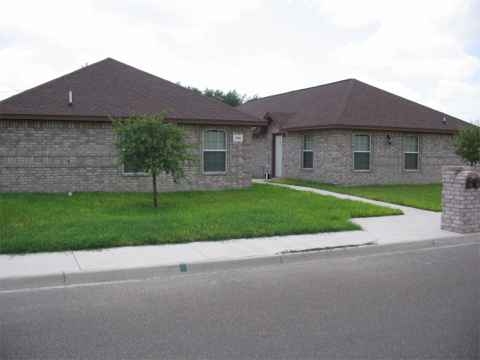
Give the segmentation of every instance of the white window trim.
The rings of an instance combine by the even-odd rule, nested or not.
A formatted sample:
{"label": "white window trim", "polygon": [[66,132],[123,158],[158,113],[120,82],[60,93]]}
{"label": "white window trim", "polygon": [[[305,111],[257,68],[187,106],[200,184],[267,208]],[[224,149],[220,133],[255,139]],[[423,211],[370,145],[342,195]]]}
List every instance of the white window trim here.
{"label": "white window trim", "polygon": [[122,175],[125,176],[148,176],[151,175],[147,172],[143,171],[137,172],[125,171],[125,165],[123,162],[122,167]]}
{"label": "white window trim", "polygon": [[[352,137],[352,168],[354,172],[371,172],[372,168],[372,137],[370,134],[362,133],[354,133]],[[369,168],[367,169],[355,169],[355,153],[368,153],[369,155]],[[358,151],[354,149],[354,139],[356,135],[361,136],[368,136],[369,138],[369,151]]]}
{"label": "white window trim", "polygon": [[[305,138],[308,136],[310,136],[312,141],[312,148],[313,146],[313,139],[314,139],[313,135],[304,134],[303,136],[302,151],[301,164],[301,168],[304,170],[313,170],[314,168],[314,159],[315,157],[313,149],[309,150],[306,150],[305,147]],[[312,167],[305,167],[304,164],[304,154],[305,152],[309,152],[312,153]]]}
{"label": "white window trim", "polygon": [[[407,137],[416,137],[417,139],[417,151],[415,152],[407,151],[403,150],[403,170],[407,172],[419,172],[420,170],[420,136],[418,135],[406,135],[402,138],[404,139]],[[417,156],[417,168],[415,169],[407,169],[406,166],[406,154],[416,154]],[[403,146],[405,146],[405,142],[403,140]]]}
{"label": "white window trim", "polygon": [[[228,168],[228,145],[229,147],[228,134],[226,129],[220,128],[221,129],[213,128],[209,128],[203,130],[202,135],[202,154],[201,169],[203,174],[208,175],[226,175]],[[219,152],[222,151],[225,153],[225,171],[205,171],[205,161],[204,156],[205,152]],[[225,137],[225,149],[205,149],[205,134],[209,131],[223,132]]]}

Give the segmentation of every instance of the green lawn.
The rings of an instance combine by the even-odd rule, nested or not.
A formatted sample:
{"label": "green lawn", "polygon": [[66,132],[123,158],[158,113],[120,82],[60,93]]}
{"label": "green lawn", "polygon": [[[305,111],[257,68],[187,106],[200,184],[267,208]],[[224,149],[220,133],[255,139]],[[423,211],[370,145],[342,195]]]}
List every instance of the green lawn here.
{"label": "green lawn", "polygon": [[70,197],[64,194],[0,194],[0,253],[19,253],[104,248],[118,246],[177,243],[206,240],[214,240],[234,238],[322,232],[360,229],[348,220],[352,217],[367,217],[400,214],[397,210],[356,202],[343,200],[266,185],[255,185],[248,189],[204,192],[189,192],[160,194],[160,206],[155,210],[151,205],[151,195],[147,193],[77,193]]}
{"label": "green lawn", "polygon": [[311,181],[296,179],[280,179],[274,181],[280,183],[310,187],[333,191],[341,193],[354,195],[376,200],[423,209],[437,211],[441,211],[441,198],[442,184],[404,185],[386,185],[364,186],[339,186]]}

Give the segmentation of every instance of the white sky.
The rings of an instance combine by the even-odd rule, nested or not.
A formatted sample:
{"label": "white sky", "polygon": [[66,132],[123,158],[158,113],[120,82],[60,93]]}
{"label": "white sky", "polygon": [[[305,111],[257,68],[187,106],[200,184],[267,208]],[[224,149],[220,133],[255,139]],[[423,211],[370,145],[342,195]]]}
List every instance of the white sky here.
{"label": "white sky", "polygon": [[111,57],[172,81],[201,88],[236,89],[242,93],[262,96],[353,77],[469,121],[480,121],[480,0],[361,0],[321,0],[161,1],[147,0],[65,1],[43,1],[0,0],[0,99],[77,69],[83,65]]}

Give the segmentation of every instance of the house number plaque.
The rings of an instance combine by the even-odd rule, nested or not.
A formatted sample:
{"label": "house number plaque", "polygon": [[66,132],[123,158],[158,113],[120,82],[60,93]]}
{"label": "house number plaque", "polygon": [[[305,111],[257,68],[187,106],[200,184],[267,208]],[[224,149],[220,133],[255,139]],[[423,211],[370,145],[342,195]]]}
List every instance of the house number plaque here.
{"label": "house number plaque", "polygon": [[234,133],[233,136],[233,143],[243,143],[243,134],[239,133]]}

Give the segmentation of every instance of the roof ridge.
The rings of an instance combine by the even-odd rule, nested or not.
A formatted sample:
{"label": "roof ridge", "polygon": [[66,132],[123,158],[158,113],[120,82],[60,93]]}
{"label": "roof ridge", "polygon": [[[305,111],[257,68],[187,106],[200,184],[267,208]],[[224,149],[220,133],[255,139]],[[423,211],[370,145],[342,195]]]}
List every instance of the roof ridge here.
{"label": "roof ridge", "polygon": [[292,90],[276,94],[266,96],[255,99],[252,99],[246,102],[245,104],[270,98],[274,97],[288,94],[293,93],[305,91],[325,86],[327,86],[343,82],[355,80],[356,79],[350,78],[346,78],[348,79],[344,79],[331,82],[323,84],[317,85],[299,89]]}
{"label": "roof ridge", "polygon": [[113,65],[120,65],[131,70],[138,72],[152,79],[166,83],[172,87],[181,89],[191,96],[196,97],[201,97],[203,101],[211,102],[215,102],[217,106],[221,106],[228,109],[228,111],[247,117],[252,120],[258,121],[259,118],[244,112],[217,99],[206,96],[195,92],[181,85],[176,84],[169,80],[163,78],[154,74],[138,68],[110,57],[108,57],[98,61],[57,77],[53,79],[35,86],[13,95],[0,101],[0,105],[6,105],[5,103],[20,96],[28,96],[31,92],[55,82],[76,74],[91,67],[104,63],[109,63]]}
{"label": "roof ridge", "polygon": [[438,110],[431,107],[410,99],[391,92],[365,82],[358,80],[354,80],[359,83],[375,89],[382,92],[394,97],[414,104],[435,112],[440,113],[451,118],[467,123],[467,122],[455,116],[450,115],[443,111]]}
{"label": "roof ridge", "polygon": [[344,102],[341,110],[338,115],[336,119],[336,122],[338,122],[343,116],[347,109],[352,92],[355,85],[358,81],[359,80],[353,79],[349,79],[350,81],[350,86],[346,93],[346,94],[344,98]]}
{"label": "roof ridge", "polygon": [[38,88],[56,81],[68,76],[72,75],[87,68],[109,60],[118,61],[112,58],[108,57],[107,58],[94,62],[94,63],[83,66],[75,70],[65,74],[59,76],[53,79],[47,81],[43,83],[39,84],[27,89],[8,97],[2,100],[0,100],[0,104],[15,97],[22,95]]}
{"label": "roof ridge", "polygon": [[191,94],[198,97],[202,97],[204,99],[208,99],[208,101],[213,101],[236,112],[249,117],[256,120],[259,120],[259,118],[247,113],[240,110],[235,107],[231,106],[220,100],[216,98],[207,96],[196,92],[182,85],[180,85],[169,80],[158,76],[154,74],[141,69],[135,67],[112,58],[107,58],[102,61],[110,60],[131,68],[141,72],[155,78],[168,83],[175,87],[179,87],[185,90]]}

